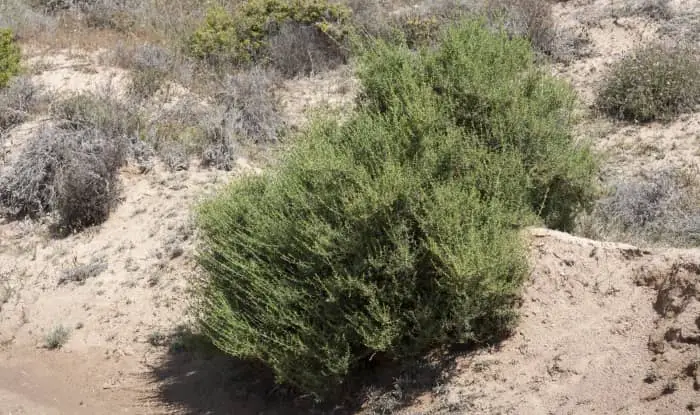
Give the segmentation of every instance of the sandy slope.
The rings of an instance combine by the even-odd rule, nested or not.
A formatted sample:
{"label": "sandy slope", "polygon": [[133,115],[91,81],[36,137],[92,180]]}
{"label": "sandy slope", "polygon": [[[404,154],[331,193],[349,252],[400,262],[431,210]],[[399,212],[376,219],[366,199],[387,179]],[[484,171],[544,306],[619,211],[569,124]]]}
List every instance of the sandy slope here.
{"label": "sandy slope", "polygon": [[700,373],[695,369],[700,361],[700,322],[697,318],[700,304],[700,251],[646,251],[627,245],[597,242],[543,229],[531,230],[530,246],[533,270],[523,298],[522,317],[517,334],[494,350],[481,352],[459,359],[457,373],[451,381],[446,396],[442,396],[425,409],[467,402],[462,408],[466,413],[511,414],[569,414],[614,413],[618,414],[681,413],[689,406],[700,406]]}
{"label": "sandy slope", "polygon": [[[64,239],[51,238],[44,223],[0,221],[0,414],[293,413],[240,385],[268,375],[224,359],[207,360],[191,354],[172,355],[152,342],[157,335],[170,333],[186,319],[189,280],[195,276],[190,208],[202,197],[252,167],[241,157],[232,173],[195,169],[171,174],[158,166],[145,175],[126,169],[121,174],[123,200],[105,224]],[[523,294],[522,319],[517,334],[495,349],[457,357],[455,372],[443,387],[423,394],[405,413],[544,414],[663,414],[690,413],[700,407],[700,250],[640,249],[626,245],[594,241],[541,229],[528,230],[533,272]],[[679,23],[700,15],[700,1],[672,0],[677,19],[665,22],[621,13],[622,0],[571,0],[553,4],[558,23],[588,33],[591,53],[565,65],[557,65],[553,72],[573,83],[586,106],[590,104],[605,68],[640,42],[669,39],[686,29]],[[700,114],[692,114],[668,124],[620,125],[595,119],[582,126],[581,135],[591,139],[609,157],[603,175],[628,178],[647,168],[700,167]],[[33,80],[60,94],[99,89],[110,83],[117,91],[127,78],[125,71],[105,66],[93,56],[60,51],[31,60],[42,67]],[[354,84],[343,71],[285,83],[279,94],[289,124],[304,124],[304,108],[351,102]],[[13,129],[2,150],[8,162],[41,119]],[[70,329],[69,341],[59,350],[45,350],[45,335],[60,325]],[[87,275],[84,281],[65,280],[74,275]]]}

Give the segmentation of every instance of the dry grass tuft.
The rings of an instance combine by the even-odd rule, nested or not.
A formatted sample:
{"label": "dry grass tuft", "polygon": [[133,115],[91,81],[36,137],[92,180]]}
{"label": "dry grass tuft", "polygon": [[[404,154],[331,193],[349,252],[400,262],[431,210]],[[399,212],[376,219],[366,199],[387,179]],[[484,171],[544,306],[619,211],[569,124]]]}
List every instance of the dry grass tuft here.
{"label": "dry grass tuft", "polygon": [[66,328],[61,324],[53,329],[45,336],[44,341],[44,347],[50,350],[60,349],[66,344],[69,339],[70,335],[70,330]]}
{"label": "dry grass tuft", "polygon": [[93,258],[88,264],[77,264],[73,267],[63,270],[57,284],[60,285],[70,282],[75,282],[82,285],[87,279],[96,277],[107,269],[108,265],[103,259]]}

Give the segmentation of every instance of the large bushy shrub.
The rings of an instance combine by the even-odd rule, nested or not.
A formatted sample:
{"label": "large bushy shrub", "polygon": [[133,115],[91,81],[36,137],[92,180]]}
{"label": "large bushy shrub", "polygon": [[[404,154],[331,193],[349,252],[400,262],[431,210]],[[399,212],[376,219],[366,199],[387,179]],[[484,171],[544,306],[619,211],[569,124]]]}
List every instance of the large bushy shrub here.
{"label": "large bushy shrub", "polygon": [[222,7],[214,7],[210,9],[204,21],[198,29],[193,32],[188,41],[188,50],[193,56],[216,64],[221,63],[245,64],[255,61],[259,62],[265,59],[270,37],[274,35],[285,22],[291,22],[314,28],[318,33],[341,42],[347,33],[348,27],[346,21],[349,15],[349,9],[341,5],[330,3],[326,0],[252,0],[241,3],[233,13]]}
{"label": "large bushy shrub", "polygon": [[20,65],[20,47],[15,43],[12,31],[5,29],[0,29],[0,88],[5,87],[13,76],[17,75],[19,73]]}
{"label": "large bushy shrub", "polygon": [[569,114],[574,101],[569,88],[535,68],[529,42],[489,31],[479,22],[467,22],[447,30],[437,48],[415,52],[408,48],[377,44],[365,52],[358,72],[364,88],[355,113],[342,123],[328,119],[318,120],[300,137],[279,166],[263,174],[238,180],[216,197],[202,205],[198,213],[201,242],[198,259],[207,276],[200,288],[199,316],[204,330],[217,346],[231,355],[261,360],[272,368],[280,380],[320,397],[334,388],[352,369],[376,355],[398,359],[414,356],[430,347],[454,343],[495,341],[510,331],[516,316],[513,308],[528,265],[518,229],[541,219],[552,226],[567,229],[576,211],[590,200],[594,165],[586,147],[573,144]]}

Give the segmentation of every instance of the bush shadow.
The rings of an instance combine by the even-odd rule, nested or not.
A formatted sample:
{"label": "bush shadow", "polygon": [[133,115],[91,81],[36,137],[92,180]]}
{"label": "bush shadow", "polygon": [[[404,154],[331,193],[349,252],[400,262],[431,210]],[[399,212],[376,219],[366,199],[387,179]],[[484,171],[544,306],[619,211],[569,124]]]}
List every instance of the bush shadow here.
{"label": "bush shadow", "polygon": [[356,370],[333,398],[323,403],[316,402],[311,396],[303,394],[290,387],[276,384],[273,373],[262,364],[230,357],[216,350],[214,346],[201,336],[189,333],[184,335],[180,332],[170,336],[169,340],[158,345],[169,348],[158,363],[151,367],[150,380],[155,387],[156,394],[148,399],[152,403],[188,414],[294,415],[299,414],[325,414],[342,415],[355,413],[361,410],[379,414],[395,412],[410,405],[419,397],[448,381],[455,371],[456,361],[455,357],[466,352],[444,351],[434,352],[409,362],[389,362],[377,357]]}

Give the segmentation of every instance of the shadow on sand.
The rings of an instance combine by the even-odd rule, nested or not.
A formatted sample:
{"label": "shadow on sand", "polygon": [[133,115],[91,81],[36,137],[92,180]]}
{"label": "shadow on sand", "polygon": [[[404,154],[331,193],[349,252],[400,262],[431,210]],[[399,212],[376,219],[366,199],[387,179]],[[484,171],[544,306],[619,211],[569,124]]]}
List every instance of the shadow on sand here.
{"label": "shadow on sand", "polygon": [[280,415],[305,414],[327,414],[342,415],[356,413],[363,409],[370,413],[392,413],[412,403],[417,397],[443,383],[453,374],[455,364],[454,353],[442,353],[400,365],[373,361],[372,365],[358,370],[339,394],[329,403],[319,404],[307,395],[301,394],[288,387],[275,385],[273,373],[263,365],[240,360],[223,355],[201,339],[192,337],[185,342],[172,343],[161,361],[152,368],[151,381],[156,384],[158,393],[151,398],[179,413],[193,414]]}

